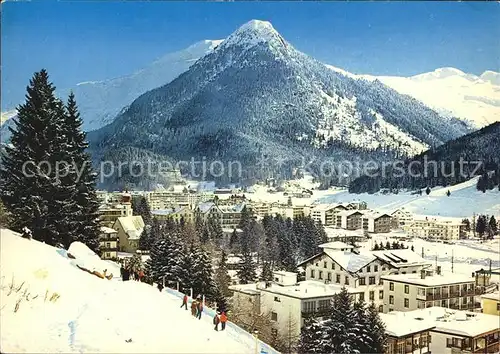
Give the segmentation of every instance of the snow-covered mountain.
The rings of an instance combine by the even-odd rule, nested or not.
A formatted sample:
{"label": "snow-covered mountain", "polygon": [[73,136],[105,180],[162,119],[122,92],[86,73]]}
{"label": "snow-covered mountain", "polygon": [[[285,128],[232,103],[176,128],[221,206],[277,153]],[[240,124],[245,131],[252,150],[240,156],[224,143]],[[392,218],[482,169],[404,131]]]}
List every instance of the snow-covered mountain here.
{"label": "snow-covered mountain", "polygon": [[183,50],[168,54],[154,62],[150,65],[130,75],[109,80],[84,82],[78,84],[73,88],[84,122],[84,130],[89,131],[97,129],[111,122],[121,111],[125,107],[142,94],[150,90],[166,84],[188,69],[197,60],[213,50],[221,41],[217,40],[205,40],[194,44]]}
{"label": "snow-covered mountain", "polygon": [[168,84],[146,93],[138,98],[109,125],[90,135],[94,150],[99,155],[119,146],[131,146],[180,159],[196,156],[227,159],[234,158],[248,162],[261,153],[288,158],[300,156],[331,156],[349,151],[353,156],[359,156],[360,152],[389,151],[411,155],[461,135],[469,129],[457,119],[443,117],[420,102],[393,90],[377,81],[355,80],[330,70],[325,65],[298,51],[279,34],[269,22],[253,20],[245,24],[228,37],[213,51],[200,59],[184,73]]}
{"label": "snow-covered mountain", "polygon": [[[121,110],[142,94],[150,90],[166,84],[188,69],[196,60],[210,52],[222,41],[219,40],[205,40],[196,43],[185,49],[165,55],[148,66],[129,75],[108,80],[82,82],[71,88],[58,90],[57,94],[65,98],[72,89],[75,94],[83,121],[84,130],[91,131],[99,128],[109,123],[119,114]],[[15,116],[15,109],[2,114],[2,123]],[[3,126],[0,132],[4,142],[10,135],[7,126]]]}
{"label": "snow-covered mountain", "polygon": [[478,128],[500,120],[500,73],[492,71],[486,71],[480,76],[465,73],[455,68],[440,68],[428,73],[425,73],[410,77],[357,75],[335,67],[327,65],[331,69],[352,78],[373,81],[377,79],[402,94],[406,94],[415,98],[444,115],[456,117],[470,122]]}

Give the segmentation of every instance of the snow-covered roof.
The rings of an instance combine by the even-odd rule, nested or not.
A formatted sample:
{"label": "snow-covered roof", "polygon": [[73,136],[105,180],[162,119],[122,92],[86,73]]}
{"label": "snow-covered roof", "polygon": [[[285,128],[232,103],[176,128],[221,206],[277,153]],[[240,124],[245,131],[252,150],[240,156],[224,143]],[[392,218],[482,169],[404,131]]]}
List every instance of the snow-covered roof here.
{"label": "snow-covered roof", "polygon": [[166,216],[175,214],[180,213],[187,209],[187,210],[191,210],[189,208],[184,206],[185,207],[181,207],[166,209],[159,209],[151,211],[152,215],[162,216]]}
{"label": "snow-covered roof", "polygon": [[490,293],[481,295],[481,298],[494,300],[500,302],[500,292],[498,291],[496,292]]}
{"label": "snow-covered roof", "polygon": [[236,229],[232,228],[222,228],[223,233],[232,233],[235,229],[237,233],[242,233],[243,231],[241,229],[237,228]]}
{"label": "snow-covered roof", "polygon": [[144,229],[145,225],[142,216],[128,216],[126,217],[119,217],[116,222],[120,224],[122,228],[127,235],[130,240],[139,239]]}
{"label": "snow-covered roof", "polygon": [[434,321],[429,319],[415,318],[412,312],[404,312],[395,311],[387,313],[380,313],[379,315],[381,319],[385,325],[385,331],[387,335],[398,338],[408,336],[412,334],[423,332],[431,329],[435,327]]}
{"label": "snow-covered roof", "polygon": [[239,204],[231,205],[227,205],[219,206],[219,209],[224,213],[241,213],[241,212],[245,206],[245,203],[241,203]]}
{"label": "snow-covered roof", "polygon": [[435,327],[433,330],[435,331],[469,337],[475,337],[492,331],[499,330],[499,318],[498,316],[474,312],[455,310],[451,310],[447,308],[439,307],[432,307],[424,309],[420,309],[409,312],[407,312],[407,316],[410,317],[427,319],[434,322]]}
{"label": "snow-covered roof", "polygon": [[314,206],[314,210],[323,211],[327,211],[338,207],[343,208],[345,209],[346,207],[347,206],[340,203],[332,203],[330,204],[318,204]]}
{"label": "snow-covered roof", "polygon": [[108,234],[113,234],[118,232],[115,229],[103,226],[101,226],[100,229],[101,233]]}
{"label": "snow-covered roof", "polygon": [[453,273],[437,275],[438,274],[430,275],[426,275],[424,279],[422,279],[420,273],[410,273],[408,274],[386,275],[381,276],[382,279],[392,281],[424,286],[437,286],[457,284],[466,283],[472,283],[476,279],[466,275]]}
{"label": "snow-covered roof", "polygon": [[[296,298],[304,299],[322,297],[331,297],[342,290],[342,286],[331,284],[325,284],[322,282],[311,280],[306,280],[293,285],[284,286],[273,283],[267,287],[260,285],[259,290],[275,294],[279,294]],[[355,288],[347,288],[349,293],[356,293],[363,292]]]}
{"label": "snow-covered roof", "polygon": [[413,251],[409,249],[398,249],[394,250],[389,250],[373,251],[371,252],[374,256],[396,268],[406,267],[410,266],[431,264],[429,262]]}
{"label": "snow-covered roof", "polygon": [[199,212],[204,213],[208,212],[214,205],[215,207],[215,203],[211,202],[203,202],[198,204],[198,208]]}
{"label": "snow-covered roof", "polygon": [[324,253],[337,263],[344,269],[352,273],[359,271],[360,269],[374,260],[376,260],[374,256],[370,254],[357,254],[350,251],[342,252],[337,250],[329,249],[324,249]]}
{"label": "snow-covered roof", "polygon": [[364,213],[362,211],[355,209],[351,210],[347,210],[341,211],[336,215],[341,216],[345,216],[347,217],[352,215],[358,213],[363,215]]}
{"label": "snow-covered roof", "polygon": [[364,213],[363,216],[364,218],[375,219],[373,220],[380,219],[378,218],[385,216],[390,217],[392,216],[387,213],[384,213],[372,211],[373,212]]}
{"label": "snow-covered roof", "polygon": [[335,241],[333,242],[324,243],[317,246],[324,249],[327,249],[342,250],[345,249],[352,249],[355,247],[353,246],[343,242],[337,241]]}

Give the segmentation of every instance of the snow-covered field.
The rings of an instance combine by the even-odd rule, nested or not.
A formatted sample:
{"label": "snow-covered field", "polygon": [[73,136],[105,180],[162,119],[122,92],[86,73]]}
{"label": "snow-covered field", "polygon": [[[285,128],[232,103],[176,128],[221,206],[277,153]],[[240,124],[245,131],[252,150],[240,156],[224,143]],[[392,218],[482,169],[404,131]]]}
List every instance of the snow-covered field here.
{"label": "snow-covered field", "polygon": [[[500,192],[496,189],[483,193],[476,190],[476,184],[475,179],[452,187],[435,187],[428,196],[424,194],[420,196],[404,192],[397,194],[351,194],[345,191],[326,196],[320,199],[322,203],[345,202],[356,200],[362,200],[368,203],[368,208],[390,211],[403,207],[407,210],[415,214],[424,215],[435,215],[449,217],[470,217],[474,214],[500,215]],[[449,197],[445,195],[448,188],[452,194]]]}
{"label": "snow-covered field", "polygon": [[[441,266],[443,273],[447,272],[452,273],[452,257],[453,259],[453,272],[470,276],[472,273],[481,269],[489,270],[490,260],[493,269],[500,267],[500,238],[483,242],[471,240],[463,240],[457,241],[453,244],[446,244],[439,242],[432,242],[414,237],[411,241],[403,241],[403,244],[409,247],[413,246],[415,252],[421,255],[423,250],[424,258],[433,264]],[[384,244],[388,241],[400,241],[394,237],[397,233],[384,234],[372,235],[373,238],[361,244],[362,248],[367,249],[373,248],[374,244],[382,242]],[[492,281],[500,284],[500,276],[496,275],[492,277]]]}
{"label": "snow-covered field", "polygon": [[[256,342],[240,335],[230,328],[223,332],[214,332],[211,318],[207,316],[198,321],[181,308],[177,298],[144,283],[101,279],[77,268],[75,260],[68,258],[66,252],[33,240],[24,239],[9,230],[0,229],[1,237],[0,272],[1,277],[0,304],[1,352],[38,352],[55,353],[60,352],[169,353],[243,353],[255,352]],[[99,269],[103,266],[100,260],[91,265],[90,257],[85,257],[84,265]]]}

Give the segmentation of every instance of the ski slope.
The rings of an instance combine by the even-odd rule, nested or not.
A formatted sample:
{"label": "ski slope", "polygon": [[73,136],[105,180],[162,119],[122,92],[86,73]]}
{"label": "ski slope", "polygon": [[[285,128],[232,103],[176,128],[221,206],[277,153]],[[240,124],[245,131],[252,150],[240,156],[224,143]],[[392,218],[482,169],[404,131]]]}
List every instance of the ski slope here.
{"label": "ski slope", "polygon": [[[335,194],[325,195],[317,200],[321,203],[348,202],[356,200],[361,200],[367,202],[369,208],[389,212],[402,207],[415,214],[426,215],[436,215],[450,217],[470,217],[474,214],[500,215],[500,191],[496,188],[482,193],[476,189],[477,178],[449,187],[434,187],[429,195],[413,195],[408,192],[401,192],[398,194],[369,194],[365,193],[361,194],[351,194],[346,191],[333,193]],[[449,189],[451,194],[449,197],[445,194]]]}
{"label": "ski slope", "polygon": [[[10,230],[0,228],[1,238],[0,271],[0,326],[1,330],[0,349],[2,353],[11,352],[81,353],[86,352],[143,353],[246,353],[256,352],[256,342],[250,335],[242,336],[232,327],[223,332],[214,332],[211,317],[205,316],[200,320],[193,318],[188,311],[181,309],[178,298],[164,292],[160,293],[156,288],[144,283],[102,279],[78,269],[74,260],[68,258],[66,252],[33,240],[24,239]],[[91,257],[85,257],[85,266],[89,265]],[[95,263],[95,268],[102,268],[102,264]]]}

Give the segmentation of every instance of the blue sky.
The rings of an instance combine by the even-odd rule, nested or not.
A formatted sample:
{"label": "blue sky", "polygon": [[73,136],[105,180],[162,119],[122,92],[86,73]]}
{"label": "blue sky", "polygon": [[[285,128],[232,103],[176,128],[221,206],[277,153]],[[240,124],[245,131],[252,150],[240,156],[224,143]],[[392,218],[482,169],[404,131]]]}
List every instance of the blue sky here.
{"label": "blue sky", "polygon": [[33,72],[46,67],[57,87],[70,87],[81,81],[106,79],[128,74],[167,53],[184,48],[201,39],[222,39],[250,19],[268,20],[290,42],[298,49],[322,61],[356,73],[383,75],[412,75],[446,66],[455,67],[467,72],[479,74],[486,70],[500,71],[500,4],[493,2],[317,2],[177,2],[74,1],[70,2],[34,1],[30,2],[8,2],[2,4],[2,110],[10,108],[23,99],[26,85]]}

